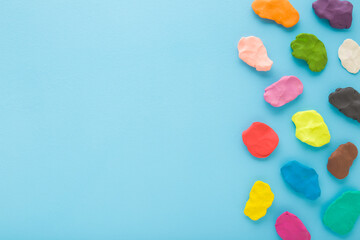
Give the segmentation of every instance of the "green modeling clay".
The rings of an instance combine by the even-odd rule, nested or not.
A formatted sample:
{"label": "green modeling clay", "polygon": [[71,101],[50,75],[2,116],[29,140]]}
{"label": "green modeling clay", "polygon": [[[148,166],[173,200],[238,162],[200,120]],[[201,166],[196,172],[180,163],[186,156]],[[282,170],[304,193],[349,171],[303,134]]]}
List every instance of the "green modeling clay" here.
{"label": "green modeling clay", "polygon": [[326,211],[323,218],[323,223],[333,231],[339,234],[343,235],[349,233],[352,229],[357,219],[360,214],[360,191],[347,191],[330,205]]}
{"label": "green modeling clay", "polygon": [[295,40],[291,42],[291,47],[293,51],[292,55],[296,58],[305,60],[308,64],[311,71],[318,72],[322,71],[325,67],[328,62],[326,49],[324,45],[315,35],[311,34],[302,33],[297,36]]}

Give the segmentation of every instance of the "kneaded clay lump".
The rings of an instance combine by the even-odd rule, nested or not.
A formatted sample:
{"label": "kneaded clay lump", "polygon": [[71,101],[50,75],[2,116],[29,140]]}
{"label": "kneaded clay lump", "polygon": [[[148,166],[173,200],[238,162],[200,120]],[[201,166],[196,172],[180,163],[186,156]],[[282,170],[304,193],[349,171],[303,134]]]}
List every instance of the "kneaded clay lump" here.
{"label": "kneaded clay lump", "polygon": [[301,59],[306,61],[311,71],[316,72],[320,72],[324,69],[326,65],[328,60],[327,56],[327,52],[325,46],[316,36],[312,34],[303,33],[296,36],[295,40],[291,42],[291,47],[293,51],[292,54],[295,58]]}
{"label": "kneaded clay lump", "polygon": [[296,127],[296,131],[295,136],[301,141],[310,145],[314,147],[320,147],[330,142],[331,137],[328,128],[323,119],[321,115],[314,110],[310,110],[306,111],[297,112],[297,113],[293,115],[292,120]]}
{"label": "kneaded clay lump", "polygon": [[300,17],[298,12],[291,4],[288,0],[255,0],[252,4],[252,8],[256,14],[263,18],[272,20],[279,24],[283,25],[283,26],[288,28],[292,27],[298,23]]}
{"label": "kneaded clay lump", "polygon": [[238,45],[239,58],[249,65],[249,66],[253,67],[258,71],[268,71],[271,69],[273,62],[267,55],[267,51],[261,39],[253,36],[249,36],[251,37],[244,37],[239,40]]}
{"label": "kneaded clay lump", "polygon": [[312,4],[312,6],[317,16],[323,19],[327,19],[330,23],[331,27],[339,29],[347,29],[351,27],[352,22],[352,18],[353,6],[349,1],[337,0],[318,0]]}
{"label": "kneaded clay lump", "polygon": [[360,214],[360,191],[347,191],[332,203],[327,209],[323,217],[323,224],[333,231],[339,234],[344,235],[350,232],[353,228]]}
{"label": "kneaded clay lump", "polygon": [[350,39],[346,39],[339,48],[338,52],[338,56],[340,60],[343,67],[349,72],[353,74],[355,74],[359,72],[360,68],[360,47],[354,40]]}
{"label": "kneaded clay lump", "polygon": [[329,102],[347,117],[351,118],[360,122],[360,94],[355,89],[351,87],[346,87],[348,88],[339,88],[334,92],[329,95]]}
{"label": "kneaded clay lump", "polygon": [[348,176],[350,168],[352,165],[358,154],[358,150],[356,146],[352,143],[348,142],[348,143],[340,145],[331,155],[328,159],[327,169],[333,176],[339,179],[343,179]]}
{"label": "kneaded clay lump", "polygon": [[251,190],[249,195],[249,199],[246,204],[244,211],[244,214],[250,218],[250,219],[255,221],[265,216],[267,212],[267,209],[271,206],[274,199],[274,195],[269,185],[268,184],[261,181],[256,181]]}

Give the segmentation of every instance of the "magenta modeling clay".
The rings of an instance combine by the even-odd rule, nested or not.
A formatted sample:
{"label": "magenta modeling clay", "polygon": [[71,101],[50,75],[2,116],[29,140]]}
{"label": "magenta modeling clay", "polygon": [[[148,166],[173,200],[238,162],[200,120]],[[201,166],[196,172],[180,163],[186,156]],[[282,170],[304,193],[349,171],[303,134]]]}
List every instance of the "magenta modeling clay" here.
{"label": "magenta modeling clay", "polygon": [[277,218],[275,226],[277,232],[281,239],[286,240],[308,240],[312,239],[310,234],[300,219],[295,215],[291,213],[286,211]]}

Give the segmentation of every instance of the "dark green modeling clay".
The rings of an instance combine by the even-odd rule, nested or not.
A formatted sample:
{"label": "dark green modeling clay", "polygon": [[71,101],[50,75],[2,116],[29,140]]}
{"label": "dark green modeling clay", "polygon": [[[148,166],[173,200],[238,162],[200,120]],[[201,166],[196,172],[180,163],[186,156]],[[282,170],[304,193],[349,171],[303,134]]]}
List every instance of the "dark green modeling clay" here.
{"label": "dark green modeling clay", "polygon": [[324,215],[323,219],[323,223],[329,228],[333,231],[339,234],[343,235],[348,233],[352,230],[354,226],[356,221],[360,214],[360,191],[347,191],[338,198],[329,206]]}
{"label": "dark green modeling clay", "polygon": [[325,67],[328,62],[326,49],[324,45],[316,36],[312,34],[303,33],[296,36],[295,40],[291,42],[291,47],[293,51],[292,55],[296,58],[305,60],[308,64],[311,71],[318,72],[322,71]]}

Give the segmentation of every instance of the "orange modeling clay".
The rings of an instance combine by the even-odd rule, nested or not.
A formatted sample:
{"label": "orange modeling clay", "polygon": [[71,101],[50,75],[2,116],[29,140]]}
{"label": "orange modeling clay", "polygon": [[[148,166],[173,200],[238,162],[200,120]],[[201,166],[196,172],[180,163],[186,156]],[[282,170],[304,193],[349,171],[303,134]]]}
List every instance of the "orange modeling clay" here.
{"label": "orange modeling clay", "polygon": [[288,0],[256,0],[252,3],[252,7],[254,11],[254,12],[262,18],[273,20],[277,23],[283,25],[283,26],[288,28],[292,27],[298,23],[299,19],[299,15],[298,11],[294,8]]}

